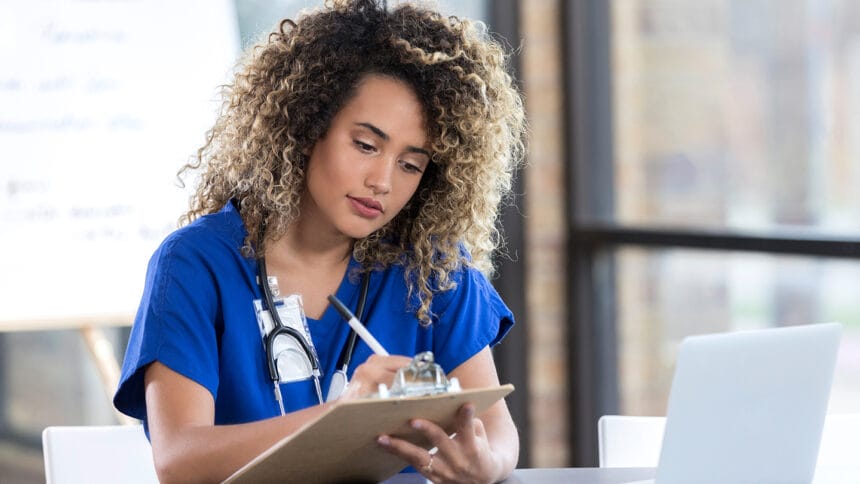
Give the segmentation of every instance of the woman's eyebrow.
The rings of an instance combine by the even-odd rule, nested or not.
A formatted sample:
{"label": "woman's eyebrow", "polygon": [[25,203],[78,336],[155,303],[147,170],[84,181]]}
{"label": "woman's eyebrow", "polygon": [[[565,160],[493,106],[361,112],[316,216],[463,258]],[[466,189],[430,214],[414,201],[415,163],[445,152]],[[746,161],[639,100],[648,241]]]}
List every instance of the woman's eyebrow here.
{"label": "woman's eyebrow", "polygon": [[[356,125],[366,128],[370,130],[376,135],[385,141],[389,141],[390,136],[382,130],[376,126],[370,123],[366,122],[357,122]],[[408,146],[407,151],[421,154],[426,155],[429,159],[430,153],[426,150],[420,147]]]}
{"label": "woman's eyebrow", "polygon": [[379,137],[386,141],[390,139],[389,135],[383,131],[379,128],[372,124],[367,122],[357,122],[356,125],[364,127],[370,130]]}

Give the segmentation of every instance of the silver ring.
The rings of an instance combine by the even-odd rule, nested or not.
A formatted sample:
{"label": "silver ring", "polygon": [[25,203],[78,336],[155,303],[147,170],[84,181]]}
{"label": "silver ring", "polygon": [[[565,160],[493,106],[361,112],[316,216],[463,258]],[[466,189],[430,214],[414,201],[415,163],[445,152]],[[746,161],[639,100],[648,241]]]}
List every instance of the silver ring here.
{"label": "silver ring", "polygon": [[422,467],[422,471],[426,473],[431,473],[432,471],[432,467],[434,456],[434,454],[430,453],[428,453],[429,457],[429,461],[426,465]]}

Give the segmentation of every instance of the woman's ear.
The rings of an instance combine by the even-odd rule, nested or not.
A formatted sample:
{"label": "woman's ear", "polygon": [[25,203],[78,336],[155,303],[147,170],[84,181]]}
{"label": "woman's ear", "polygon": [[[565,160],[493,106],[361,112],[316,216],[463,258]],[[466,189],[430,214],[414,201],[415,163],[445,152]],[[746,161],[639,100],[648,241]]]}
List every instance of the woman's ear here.
{"label": "woman's ear", "polygon": [[300,154],[301,152],[301,164],[304,168],[305,167],[307,166],[311,157],[312,149],[313,149],[313,145],[309,146],[307,146],[301,149]]}
{"label": "woman's ear", "polygon": [[316,144],[318,140],[305,139],[302,143],[301,152],[305,157],[309,158],[311,155]]}

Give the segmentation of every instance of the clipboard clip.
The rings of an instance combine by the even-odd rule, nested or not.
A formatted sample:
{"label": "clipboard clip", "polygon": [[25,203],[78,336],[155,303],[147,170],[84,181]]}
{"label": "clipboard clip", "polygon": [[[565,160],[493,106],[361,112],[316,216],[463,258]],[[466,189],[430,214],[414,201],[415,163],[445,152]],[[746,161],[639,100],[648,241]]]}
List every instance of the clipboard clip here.
{"label": "clipboard clip", "polygon": [[460,392],[461,388],[456,377],[448,379],[440,365],[435,363],[433,354],[430,350],[415,355],[410,363],[397,371],[390,390],[383,384],[379,385],[379,398],[404,397],[411,397],[433,395],[444,393]]}

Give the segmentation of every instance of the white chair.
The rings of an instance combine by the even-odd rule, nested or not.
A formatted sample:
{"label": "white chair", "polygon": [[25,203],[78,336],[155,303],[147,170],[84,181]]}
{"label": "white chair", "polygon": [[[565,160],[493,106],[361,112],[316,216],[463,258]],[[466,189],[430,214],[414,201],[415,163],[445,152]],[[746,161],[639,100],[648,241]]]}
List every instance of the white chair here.
{"label": "white chair", "polygon": [[[600,467],[657,467],[665,424],[665,417],[605,415],[598,420],[598,446]],[[860,460],[857,453],[860,448],[860,414],[830,414],[826,416],[818,455],[817,466],[823,468],[860,468]]]}
{"label": "white chair", "polygon": [[147,484],[158,483],[152,458],[151,447],[143,432],[142,425],[131,425],[99,426],[57,426],[47,427],[42,434],[46,480],[46,484],[93,484],[110,483]]}
{"label": "white chair", "polygon": [[665,423],[665,417],[605,415],[598,420],[598,439],[599,467],[657,467],[659,458]]}
{"label": "white chair", "polygon": [[830,414],[826,416],[819,451],[817,463],[817,467],[842,468],[852,468],[860,470],[860,461],[858,457],[860,450],[860,413],[853,414]]}

